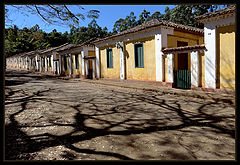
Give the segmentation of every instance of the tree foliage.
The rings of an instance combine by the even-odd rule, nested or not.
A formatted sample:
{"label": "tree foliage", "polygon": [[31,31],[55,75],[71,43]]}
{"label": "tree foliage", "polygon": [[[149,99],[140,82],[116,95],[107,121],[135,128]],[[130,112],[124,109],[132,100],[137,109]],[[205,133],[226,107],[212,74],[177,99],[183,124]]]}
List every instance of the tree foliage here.
{"label": "tree foliage", "polygon": [[220,9],[220,8],[228,6],[229,5],[177,5],[176,7],[171,10],[168,6],[165,8],[165,12],[166,13],[162,14],[158,11],[157,11],[152,14],[144,9],[137,20],[136,17],[132,11],[128,17],[127,15],[125,19],[121,18],[116,21],[114,25],[113,32],[113,33],[117,33],[121,32],[125,30],[149,21],[153,19],[165,20],[180,24],[192,26],[200,28],[203,28],[203,24],[196,22],[194,18],[197,16],[210,12]]}
{"label": "tree foliage", "polygon": [[7,57],[20,53],[35,50],[45,49],[45,48],[58,46],[68,42],[68,43],[72,43],[79,44],[88,40],[92,38],[103,38],[108,36],[112,34],[112,33],[107,31],[109,30],[105,27],[102,29],[97,23],[94,17],[93,20],[89,23],[87,27],[81,26],[83,27],[78,27],[72,26],[69,33],[66,31],[65,33],[57,32],[57,30],[56,29],[52,30],[53,31],[49,33],[43,32],[37,24],[29,29],[25,27],[22,29],[20,29],[15,25],[9,28],[5,29],[5,47],[6,57]]}
{"label": "tree foliage", "polygon": [[139,23],[136,20],[136,16],[134,16],[134,12],[130,12],[129,16],[125,16],[127,17],[124,19],[121,18],[115,22],[113,29],[113,32],[114,34],[125,30],[133,27],[137,25]]}

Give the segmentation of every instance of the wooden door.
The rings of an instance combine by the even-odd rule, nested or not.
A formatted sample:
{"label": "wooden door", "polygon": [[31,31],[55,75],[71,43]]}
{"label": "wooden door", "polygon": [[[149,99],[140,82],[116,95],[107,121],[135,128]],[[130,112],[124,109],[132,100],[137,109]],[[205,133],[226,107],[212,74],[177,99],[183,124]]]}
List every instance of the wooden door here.
{"label": "wooden door", "polygon": [[[188,53],[178,53],[178,65],[177,70],[174,71],[174,87],[184,89],[190,89],[191,87],[191,72],[192,71],[188,70]],[[185,42],[178,41],[177,44],[178,47],[187,46],[188,44],[189,43]]]}

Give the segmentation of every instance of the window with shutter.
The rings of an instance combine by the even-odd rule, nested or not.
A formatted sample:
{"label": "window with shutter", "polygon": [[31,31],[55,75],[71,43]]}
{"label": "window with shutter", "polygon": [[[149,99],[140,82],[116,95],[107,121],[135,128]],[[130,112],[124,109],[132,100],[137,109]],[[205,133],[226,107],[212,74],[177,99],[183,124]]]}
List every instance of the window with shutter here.
{"label": "window with shutter", "polygon": [[67,58],[68,57],[64,56],[64,66],[65,72],[67,69]]}
{"label": "window with shutter", "polygon": [[49,58],[49,67],[51,67],[51,55]]}
{"label": "window with shutter", "polygon": [[107,56],[106,54],[107,58],[107,68],[113,68],[113,53],[111,48],[107,48],[106,50],[107,54],[106,52]]}
{"label": "window with shutter", "polygon": [[75,63],[76,69],[79,69],[79,64],[78,55],[76,53],[75,58]]}
{"label": "window with shutter", "polygon": [[138,44],[134,44],[134,48],[135,62],[135,67],[138,68],[144,68],[144,61],[143,48],[143,44],[141,43],[136,43]]}

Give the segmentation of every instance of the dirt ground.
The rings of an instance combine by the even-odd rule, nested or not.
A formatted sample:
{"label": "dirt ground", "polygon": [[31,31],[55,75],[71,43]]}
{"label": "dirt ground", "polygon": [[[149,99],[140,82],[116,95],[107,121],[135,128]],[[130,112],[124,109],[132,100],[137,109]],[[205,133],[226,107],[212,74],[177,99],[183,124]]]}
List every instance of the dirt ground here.
{"label": "dirt ground", "polygon": [[160,92],[109,86],[95,83],[93,84],[85,82],[59,79],[53,76],[35,74],[24,71],[7,70],[5,81],[5,160],[235,160],[235,103],[231,101],[226,101],[196,98],[192,97],[173,95]]}

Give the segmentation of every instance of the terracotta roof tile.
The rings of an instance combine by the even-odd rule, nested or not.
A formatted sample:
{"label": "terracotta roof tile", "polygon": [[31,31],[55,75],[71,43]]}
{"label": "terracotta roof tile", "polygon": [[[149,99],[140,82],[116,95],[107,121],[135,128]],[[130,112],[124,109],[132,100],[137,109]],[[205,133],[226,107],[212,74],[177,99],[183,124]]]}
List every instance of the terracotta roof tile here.
{"label": "terracotta roof tile", "polygon": [[67,50],[77,45],[75,44],[67,44],[69,45],[62,46],[62,47],[55,50],[56,51],[58,52],[61,51]]}
{"label": "terracotta roof tile", "polygon": [[112,38],[120,36],[126,34],[137,32],[145,29],[159,26],[164,25],[162,26],[172,27],[178,29],[194,32],[202,34],[204,33],[203,29],[198,28],[185,25],[179,24],[178,24],[171,22],[163,20],[154,19],[154,20],[149,21],[140,25],[134,27],[126,30],[117,34],[101,39],[98,39],[93,42],[93,43],[97,43],[97,42],[106,40]]}
{"label": "terracotta roof tile", "polygon": [[95,45],[91,42],[97,38],[91,38],[91,39],[84,42],[80,44],[69,44],[58,49],[56,50],[58,51],[62,51],[72,49],[77,47],[81,47],[86,45],[89,46],[93,46]]}
{"label": "terracotta roof tile", "polygon": [[196,45],[190,46],[177,47],[171,48],[166,48],[162,49],[162,52],[166,54],[171,53],[182,51],[201,50],[206,49],[204,44],[200,45]]}
{"label": "terracotta roof tile", "polygon": [[220,17],[218,16],[234,13],[236,10],[236,6],[234,5],[227,7],[223,9],[208,13],[195,17],[196,20],[200,22],[201,22],[201,20],[210,18],[215,17]]}
{"label": "terracotta roof tile", "polygon": [[52,47],[42,51],[41,54],[44,54],[52,51],[56,51],[56,50],[69,44],[70,43],[66,43],[64,44],[56,47]]}

